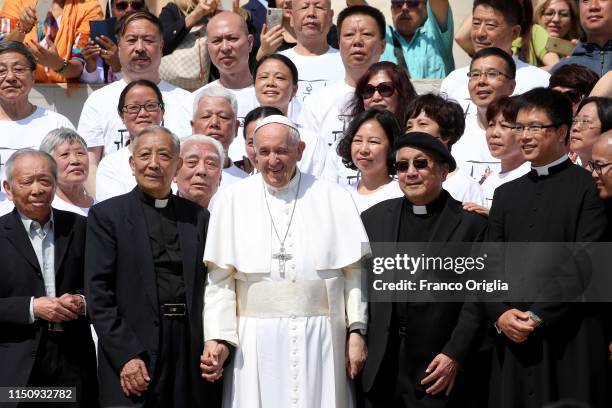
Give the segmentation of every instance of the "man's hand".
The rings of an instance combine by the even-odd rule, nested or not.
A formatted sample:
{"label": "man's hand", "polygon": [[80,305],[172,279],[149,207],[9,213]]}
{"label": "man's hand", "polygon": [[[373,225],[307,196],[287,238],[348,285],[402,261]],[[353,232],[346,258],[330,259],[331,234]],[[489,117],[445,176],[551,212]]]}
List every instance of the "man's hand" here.
{"label": "man's hand", "polygon": [[364,336],[356,332],[351,332],[347,340],[346,351],[346,366],[347,374],[352,380],[356,377],[362,369],[367,358],[368,351]]}
{"label": "man's hand", "polygon": [[520,343],[526,341],[530,333],[535,330],[535,323],[530,318],[529,312],[522,312],[517,309],[510,309],[502,314],[498,319],[496,323],[497,327],[511,340],[516,343]]}
{"label": "man's hand", "polygon": [[446,395],[449,396],[454,386],[459,364],[453,359],[441,353],[434,358],[425,371],[429,375],[421,380],[422,385],[433,382],[435,383],[425,390],[429,394],[435,395],[446,390]]}
{"label": "man's hand", "polygon": [[118,52],[118,47],[112,40],[107,37],[103,35],[96,38],[96,40],[100,47],[100,55],[107,65],[110,66],[113,72],[117,73],[121,71],[121,65],[119,61]]}
{"label": "man's hand", "polygon": [[260,36],[260,47],[257,53],[257,61],[266,56],[273,54],[279,48],[283,41],[283,36],[284,30],[281,25],[268,29],[267,25],[263,24]]}
{"label": "man's hand", "polygon": [[37,42],[31,41],[27,44],[30,50],[34,55],[38,63],[42,65],[50,68],[56,71],[61,69],[63,65],[63,59],[59,55],[57,49],[53,41],[48,40],[47,44],[48,48],[44,47]]}
{"label": "man's hand", "polygon": [[78,319],[77,307],[71,303],[71,299],[72,295],[68,294],[64,294],[61,298],[47,297],[41,297],[33,299],[33,307],[34,317],[37,319],[42,319],[49,322],[58,323]]}
{"label": "man's hand", "polygon": [[26,6],[21,9],[20,16],[19,26],[22,32],[26,33],[30,32],[35,25],[37,21],[35,8],[32,6]]}
{"label": "man's hand", "polygon": [[100,47],[92,41],[90,39],[83,48],[83,54],[85,61],[85,70],[90,73],[96,70],[97,64],[97,57],[100,56]]}
{"label": "man's hand", "polygon": [[469,202],[465,202],[467,203],[463,203],[463,209],[470,212],[474,212],[482,215],[488,217],[489,213],[489,209],[483,206],[473,203]]}
{"label": "man's hand", "polygon": [[78,315],[85,315],[85,302],[84,297],[78,295],[66,293],[59,298],[58,297],[59,302],[64,306],[68,308],[72,311]]}
{"label": "man's hand", "polygon": [[202,377],[208,381],[213,382],[219,379],[223,374],[223,366],[229,355],[229,348],[225,343],[214,340],[205,341],[204,351],[200,359],[200,366],[202,373]]}
{"label": "man's hand", "polygon": [[128,361],[121,370],[120,375],[120,382],[123,391],[127,398],[131,395],[141,396],[143,392],[148,389],[150,380],[146,366],[143,360],[139,358],[135,358]]}

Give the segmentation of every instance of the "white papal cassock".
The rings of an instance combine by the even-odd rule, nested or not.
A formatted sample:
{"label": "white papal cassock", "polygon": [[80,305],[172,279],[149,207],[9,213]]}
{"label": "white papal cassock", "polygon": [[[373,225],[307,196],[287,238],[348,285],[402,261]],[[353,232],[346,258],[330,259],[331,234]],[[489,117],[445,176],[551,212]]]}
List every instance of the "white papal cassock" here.
{"label": "white papal cassock", "polygon": [[[206,340],[221,339],[237,346],[231,365],[225,369],[224,407],[275,408],[301,407],[306,408],[346,407],[351,404],[345,367],[345,342],[347,328],[365,327],[367,320],[367,304],[362,296],[359,260],[370,252],[366,234],[355,205],[349,193],[336,185],[317,180],[311,175],[298,172],[285,188],[275,188],[265,184],[260,173],[238,182],[219,192],[212,208],[204,259],[208,267],[208,283],[205,295],[204,330]],[[279,252],[280,244],[271,222],[270,212],[281,240],[290,225],[284,247],[293,258],[286,261],[283,274],[279,259],[272,259]],[[293,219],[289,221],[299,184],[299,193]]]}

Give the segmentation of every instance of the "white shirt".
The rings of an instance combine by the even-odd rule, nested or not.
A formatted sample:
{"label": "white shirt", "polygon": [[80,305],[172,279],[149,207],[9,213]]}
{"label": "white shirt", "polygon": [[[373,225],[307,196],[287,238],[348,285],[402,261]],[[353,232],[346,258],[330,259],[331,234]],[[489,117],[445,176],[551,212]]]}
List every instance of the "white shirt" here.
{"label": "white shirt", "polygon": [[486,139],[486,131],[479,124],[475,107],[470,101],[470,109],[465,119],[465,129],[464,133],[461,137],[451,148],[451,153],[457,163],[457,167],[461,169],[476,181],[479,182],[488,170],[497,174],[501,169],[501,161],[491,155]]}
{"label": "white shirt", "polygon": [[336,49],[329,47],[326,53],[316,56],[304,56],[296,53],[294,48],[289,49],[279,52],[291,60],[296,66],[298,70],[298,92],[296,96],[300,101],[305,101],[309,95],[335,82],[343,80],[345,73],[343,64],[341,59],[340,52]]}
{"label": "white shirt", "polygon": [[387,200],[404,196],[397,180],[392,180],[376,191],[369,194],[362,194],[357,191],[358,183],[350,185],[346,188],[350,191],[360,213],[381,202]]}
{"label": "white shirt", "polygon": [[354,94],[355,88],[349,85],[343,80],[341,80],[322,89],[313,94],[306,100],[302,109],[302,115],[299,123],[327,142],[329,146],[341,138],[351,119],[346,112],[346,106]]}
{"label": "white shirt", "polygon": [[[107,85],[95,91],[89,96],[84,105],[80,117],[77,131],[85,140],[89,148],[103,146],[103,157],[116,151],[125,145],[129,139],[129,135],[117,111],[120,94],[127,85],[127,81],[123,79]],[[192,118],[191,112],[192,108],[190,93],[166,82],[162,81],[157,85],[162,94],[165,110],[163,124],[180,138],[191,134],[190,122]]]}
{"label": "white shirt", "polygon": [[96,195],[95,199],[99,202],[103,201],[109,198],[124,194],[129,192],[136,186],[136,182],[129,164],[129,159],[131,153],[128,147],[124,147],[120,150],[112,153],[103,158],[98,167],[96,175]]}
{"label": "white shirt", "polygon": [[[516,86],[513,95],[518,95],[537,87],[547,87],[549,82],[550,74],[543,70],[532,65],[526,63],[513,56],[513,59],[516,65]],[[470,99],[468,88],[468,79],[467,74],[469,70],[469,66],[457,69],[450,73],[442,82],[439,93],[446,94],[449,99],[454,99],[464,106],[465,101]]]}
{"label": "white shirt", "polygon": [[359,171],[350,168],[345,166],[337,152],[337,148],[339,140],[336,140],[331,146],[327,148],[323,169],[321,174],[321,178],[330,182],[338,184],[344,187],[352,186],[356,186],[359,181],[360,175]]}
{"label": "white shirt", "polygon": [[65,127],[74,130],[74,126],[65,116],[50,110],[40,107],[36,107],[33,113],[25,118],[16,121],[4,120],[0,120],[0,184],[4,177],[4,165],[11,155],[17,150],[24,148],[29,148],[38,149],[43,139],[50,131],[61,127]]}
{"label": "white shirt", "polygon": [[[53,208],[61,210],[75,213],[79,215],[87,217],[90,208],[84,207],[79,207],[62,199],[56,194],[53,199],[52,206]],[[95,205],[95,200],[94,203]]]}
{"label": "white shirt", "polygon": [[457,168],[454,172],[449,174],[443,184],[443,189],[447,191],[454,199],[459,201],[462,203],[471,202],[483,206],[485,205],[485,201],[481,185],[474,180],[460,168]]}
{"label": "white shirt", "polygon": [[500,186],[506,183],[516,179],[524,175],[530,171],[531,167],[530,162],[526,162],[514,169],[503,173],[495,173],[486,178],[482,184],[482,188],[485,199],[485,204],[484,206],[490,209],[492,205],[495,189]]}
{"label": "white shirt", "polygon": [[243,137],[244,119],[248,113],[259,105],[255,95],[255,90],[253,85],[237,89],[227,88],[220,84],[220,80],[216,80],[193,92],[194,96],[198,94],[199,92],[212,86],[217,86],[228,90],[232,92],[236,98],[238,106],[237,119],[240,123],[237,130],[237,134],[229,148],[228,154],[231,160],[234,161],[240,160],[244,156],[246,156],[245,146],[245,142]]}
{"label": "white shirt", "polygon": [[222,169],[222,173],[221,180],[218,191],[239,181],[249,176],[249,174],[245,172],[237,166],[232,162],[230,167]]}

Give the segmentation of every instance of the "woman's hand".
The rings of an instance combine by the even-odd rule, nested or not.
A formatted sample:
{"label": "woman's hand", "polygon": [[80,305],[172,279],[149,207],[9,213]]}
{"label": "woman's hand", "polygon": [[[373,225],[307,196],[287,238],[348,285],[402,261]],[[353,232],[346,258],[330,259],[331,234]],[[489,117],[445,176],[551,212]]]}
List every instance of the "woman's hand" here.
{"label": "woman's hand", "polygon": [[60,70],[62,68],[64,61],[59,55],[56,47],[53,41],[47,38],[47,47],[44,47],[37,42],[31,40],[27,45],[35,57],[38,63],[46,67],[48,67],[56,71]]}
{"label": "woman's hand", "polygon": [[273,54],[280,46],[283,42],[283,36],[284,30],[281,25],[276,26],[269,30],[265,23],[262,27],[260,38],[260,47],[257,53],[256,59],[259,60],[264,57],[268,55]]}
{"label": "woman's hand", "polygon": [[198,24],[203,18],[211,16],[215,14],[218,5],[216,0],[199,0],[196,6],[192,12],[185,18],[185,26],[189,29]]}
{"label": "woman's hand", "polygon": [[21,10],[20,14],[19,27],[21,32],[25,34],[30,32],[33,28],[37,22],[36,14],[36,10],[31,6],[26,6]]}

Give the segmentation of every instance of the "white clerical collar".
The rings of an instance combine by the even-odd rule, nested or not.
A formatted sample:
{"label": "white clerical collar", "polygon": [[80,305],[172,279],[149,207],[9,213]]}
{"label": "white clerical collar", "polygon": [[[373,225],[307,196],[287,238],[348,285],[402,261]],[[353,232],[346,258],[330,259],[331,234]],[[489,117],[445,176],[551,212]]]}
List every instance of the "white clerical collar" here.
{"label": "white clerical collar", "polygon": [[566,155],[564,154],[563,156],[556,160],[550,163],[543,166],[532,166],[532,170],[536,172],[538,176],[548,176],[550,168],[551,168],[560,164],[564,162],[568,159]]}
{"label": "white clerical collar", "polygon": [[294,175],[290,181],[285,186],[279,187],[275,187],[268,184],[264,182],[266,187],[271,194],[277,194],[283,192],[295,192],[298,186],[300,178],[300,172],[296,165],[296,170]]}
{"label": "white clerical collar", "polygon": [[168,203],[169,199],[155,199],[154,204],[155,208],[166,208],[166,207]]}
{"label": "white clerical collar", "polygon": [[413,205],[412,208],[414,214],[419,215],[426,215],[427,213],[427,206],[425,206]]}

